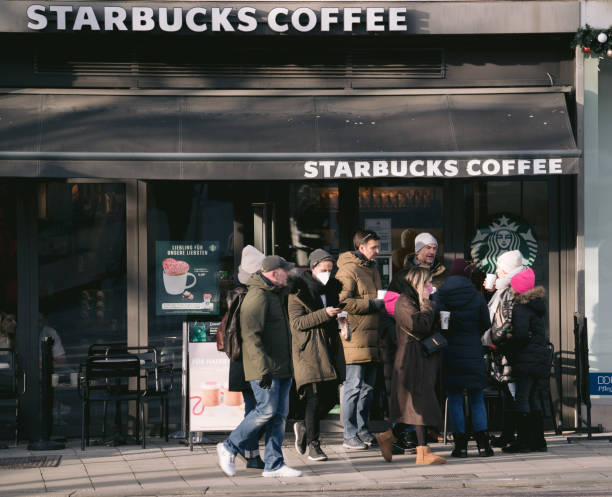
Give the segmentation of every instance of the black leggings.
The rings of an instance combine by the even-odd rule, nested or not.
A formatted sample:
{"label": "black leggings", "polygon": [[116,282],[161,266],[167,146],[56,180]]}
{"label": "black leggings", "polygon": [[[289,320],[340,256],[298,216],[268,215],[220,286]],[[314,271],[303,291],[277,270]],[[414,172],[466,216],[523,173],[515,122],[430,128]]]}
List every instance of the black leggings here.
{"label": "black leggings", "polygon": [[[427,446],[427,440],[426,427],[423,425],[414,425],[417,441],[417,446]],[[396,423],[392,429],[393,433],[396,438],[399,438],[406,429],[410,425],[402,423]]]}
{"label": "black leggings", "polygon": [[335,392],[337,389],[337,383],[331,382],[312,383],[302,386],[304,397],[301,412],[296,413],[296,418],[303,419],[306,430],[306,440],[308,444],[314,441],[318,441],[320,436],[320,419],[326,415],[335,403]]}

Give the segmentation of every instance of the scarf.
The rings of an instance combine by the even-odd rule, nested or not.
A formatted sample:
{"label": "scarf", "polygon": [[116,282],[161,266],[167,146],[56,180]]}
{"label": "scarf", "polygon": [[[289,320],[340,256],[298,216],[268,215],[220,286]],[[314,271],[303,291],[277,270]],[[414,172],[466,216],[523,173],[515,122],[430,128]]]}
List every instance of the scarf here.
{"label": "scarf", "polygon": [[491,322],[493,323],[495,315],[498,309],[500,303],[504,294],[507,290],[510,285],[512,277],[525,269],[522,265],[511,272],[496,281],[496,291],[490,301],[488,305],[490,317]]}

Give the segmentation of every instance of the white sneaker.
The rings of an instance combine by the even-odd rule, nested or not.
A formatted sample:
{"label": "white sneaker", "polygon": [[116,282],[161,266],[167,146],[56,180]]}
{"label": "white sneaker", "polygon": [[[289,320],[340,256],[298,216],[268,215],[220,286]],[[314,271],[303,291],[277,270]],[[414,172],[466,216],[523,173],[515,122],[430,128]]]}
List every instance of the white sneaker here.
{"label": "white sneaker", "polygon": [[217,444],[218,463],[223,472],[228,476],[235,476],[236,472],[235,467],[235,456],[228,451],[225,447],[223,442]]}
{"label": "white sneaker", "polygon": [[278,478],[291,477],[302,477],[302,472],[286,465],[284,465],[279,468],[275,470],[268,471],[264,470],[262,474],[263,477],[274,477]]}

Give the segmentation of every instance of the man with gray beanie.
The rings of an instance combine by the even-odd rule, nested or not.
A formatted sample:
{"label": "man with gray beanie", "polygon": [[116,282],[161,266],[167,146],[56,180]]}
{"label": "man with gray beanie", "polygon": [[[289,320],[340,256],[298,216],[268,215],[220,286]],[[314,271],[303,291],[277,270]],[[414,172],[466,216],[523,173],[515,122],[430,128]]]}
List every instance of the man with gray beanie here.
{"label": "man with gray beanie", "polygon": [[339,281],[331,276],[334,265],[333,257],[323,249],[317,249],[309,255],[310,270],[304,272],[296,282],[288,300],[288,309],[292,338],[292,360],[297,393],[302,401],[296,413],[296,421],[294,425],[295,447],[299,454],[305,454],[308,450],[308,459],[316,461],[325,461],[327,457],[320,447],[319,434],[320,416],[328,411],[335,402],[338,382],[337,361],[340,343],[336,317],[341,310],[339,306],[339,294],[342,287]]}
{"label": "man with gray beanie", "polygon": [[406,256],[403,269],[393,275],[393,279],[389,286],[389,290],[394,292],[401,293],[405,282],[405,276],[412,267],[422,267],[428,269],[433,279],[433,286],[438,289],[444,282],[446,269],[443,263],[437,256],[438,242],[434,236],[424,231],[415,237],[415,252]]}
{"label": "man with gray beanie", "polygon": [[289,408],[289,395],[292,382],[291,347],[291,337],[284,299],[283,288],[288,284],[289,271],[295,266],[281,257],[274,255],[263,258],[261,270],[251,276],[247,282],[248,291],[241,305],[240,315],[243,361],[245,379],[249,381],[255,397],[256,405],[245,417],[224,442],[217,444],[218,464],[226,475],[235,476],[235,455],[245,451],[250,442],[264,430],[265,434],[264,470],[261,476],[268,477],[301,477],[301,471],[291,468],[285,464],[282,449],[286,419]]}

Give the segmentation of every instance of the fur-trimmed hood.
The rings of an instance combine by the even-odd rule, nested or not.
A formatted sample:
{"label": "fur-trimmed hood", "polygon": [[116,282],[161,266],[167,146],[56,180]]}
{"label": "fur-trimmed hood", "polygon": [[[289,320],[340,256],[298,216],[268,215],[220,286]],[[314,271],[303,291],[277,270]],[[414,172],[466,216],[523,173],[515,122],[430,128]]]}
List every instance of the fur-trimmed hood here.
{"label": "fur-trimmed hood", "polygon": [[515,303],[519,304],[523,304],[528,306],[532,308],[539,314],[544,314],[546,311],[546,302],[545,304],[546,291],[544,287],[540,286],[537,286],[532,289],[523,293],[515,293]]}

